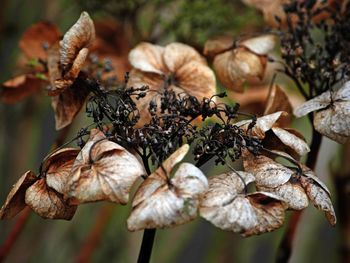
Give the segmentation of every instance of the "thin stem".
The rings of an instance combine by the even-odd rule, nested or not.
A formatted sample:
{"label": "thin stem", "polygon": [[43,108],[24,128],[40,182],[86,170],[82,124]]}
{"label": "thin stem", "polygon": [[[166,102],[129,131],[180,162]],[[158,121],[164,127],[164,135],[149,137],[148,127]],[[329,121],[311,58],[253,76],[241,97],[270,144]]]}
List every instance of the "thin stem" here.
{"label": "thin stem", "polygon": [[[302,211],[295,211],[291,217],[288,223],[287,229],[283,237],[277,252],[276,262],[281,263],[288,262],[292,252],[293,241],[295,237],[296,233],[297,227],[301,219]],[[311,169],[314,170],[316,165],[317,158],[321,143],[322,139],[322,135],[313,128],[312,143],[311,141],[310,153],[306,161],[306,165]],[[309,117],[312,125],[313,118],[312,114],[310,114]]]}

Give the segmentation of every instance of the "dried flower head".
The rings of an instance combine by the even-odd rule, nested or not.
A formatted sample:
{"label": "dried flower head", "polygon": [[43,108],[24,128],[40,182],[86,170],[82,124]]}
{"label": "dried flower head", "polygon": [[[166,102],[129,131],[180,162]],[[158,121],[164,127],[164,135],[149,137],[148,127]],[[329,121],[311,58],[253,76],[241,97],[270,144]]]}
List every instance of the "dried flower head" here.
{"label": "dried flower head", "polygon": [[208,183],[206,178],[202,172],[196,167],[189,163],[182,163],[178,168],[174,174],[173,173],[175,167],[184,157],[189,150],[189,146],[185,144],[171,155],[158,169],[146,178],[136,193],[132,205],[133,208],[127,222],[129,231],[134,231],[149,228],[149,229],[171,227],[182,224],[194,219],[198,214],[199,199],[205,192],[208,188]]}

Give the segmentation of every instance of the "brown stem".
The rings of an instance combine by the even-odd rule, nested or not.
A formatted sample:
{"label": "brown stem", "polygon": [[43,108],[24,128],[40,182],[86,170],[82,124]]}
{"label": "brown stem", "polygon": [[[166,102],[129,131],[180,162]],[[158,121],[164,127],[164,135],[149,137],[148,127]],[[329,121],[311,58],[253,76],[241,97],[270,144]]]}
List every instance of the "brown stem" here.
{"label": "brown stem", "polygon": [[22,231],[31,213],[31,210],[27,207],[26,207],[19,216],[19,217],[13,227],[6,239],[4,243],[0,248],[0,262],[3,262],[11,249]]}
{"label": "brown stem", "polygon": [[[293,241],[295,237],[296,233],[297,227],[300,221],[302,213],[302,209],[301,211],[295,211],[292,215],[288,223],[287,229],[283,237],[277,252],[276,262],[281,263],[288,262],[292,252]],[[313,128],[312,143],[311,142],[310,153],[306,161],[306,165],[311,169],[314,170],[316,165],[317,158],[321,143],[322,139],[322,135]],[[313,116],[309,115],[311,123],[313,123]]]}
{"label": "brown stem", "polygon": [[79,263],[90,262],[94,252],[98,246],[100,242],[104,228],[111,217],[112,215],[113,210],[113,206],[108,205],[102,208],[97,217],[94,226],[91,230],[86,239],[79,251],[78,255],[75,261],[75,262]]}

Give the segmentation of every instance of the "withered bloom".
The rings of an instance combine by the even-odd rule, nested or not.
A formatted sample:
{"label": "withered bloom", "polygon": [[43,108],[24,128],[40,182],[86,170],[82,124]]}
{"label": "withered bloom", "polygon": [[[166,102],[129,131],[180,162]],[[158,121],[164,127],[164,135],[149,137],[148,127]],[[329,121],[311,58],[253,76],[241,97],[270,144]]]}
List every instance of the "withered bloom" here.
{"label": "withered bloom", "polygon": [[132,205],[133,209],[127,221],[129,231],[134,231],[143,229],[162,228],[171,227],[182,224],[192,220],[197,216],[199,203],[199,199],[205,192],[208,188],[208,183],[206,178],[202,172],[196,167],[189,163],[182,163],[172,177],[172,174],[175,167],[185,156],[189,149],[189,145],[184,145],[176,151],[154,172],[141,184],[135,195]]}
{"label": "withered bloom", "polygon": [[341,88],[335,91],[331,90],[327,91],[316,97],[306,102],[299,106],[294,110],[294,114],[298,117],[304,116],[314,111],[314,119],[313,123],[316,130],[322,134],[333,140],[343,144],[349,141],[350,133],[350,82],[346,82]]}

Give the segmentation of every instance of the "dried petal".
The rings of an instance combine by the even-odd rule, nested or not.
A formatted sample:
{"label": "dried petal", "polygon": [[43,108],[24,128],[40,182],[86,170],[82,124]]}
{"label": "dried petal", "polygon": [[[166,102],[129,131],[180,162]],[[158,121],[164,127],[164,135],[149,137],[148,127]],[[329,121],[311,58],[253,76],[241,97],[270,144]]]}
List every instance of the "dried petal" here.
{"label": "dried petal", "polygon": [[63,67],[63,71],[66,72],[70,69],[74,62],[78,54],[82,49],[90,46],[95,38],[95,30],[93,22],[87,12],[82,12],[80,17],[78,21],[70,28],[64,36],[60,44],[61,45],[60,54],[61,55],[60,60]]}
{"label": "dried petal", "polygon": [[257,186],[262,186],[266,187],[273,188],[277,187],[288,182],[294,172],[286,167],[276,162],[269,158],[262,155],[255,156],[246,149],[243,153],[243,164],[246,171],[253,174],[255,177]]}
{"label": "dried petal", "polygon": [[40,216],[46,219],[61,219],[70,220],[74,216],[77,206],[72,206],[67,204],[63,199],[63,195],[59,193],[47,186],[44,178],[39,180],[27,189],[25,196],[25,201],[27,205],[31,207],[32,210]]}
{"label": "dried petal", "polygon": [[330,197],[328,192],[324,186],[322,186],[314,180],[309,177],[309,178],[305,177],[301,177],[300,180],[302,186],[305,190],[310,200],[316,208],[324,212],[326,217],[330,224],[334,226],[336,223],[336,217]]}
{"label": "dried petal", "polygon": [[[163,162],[163,165],[162,165],[166,173],[167,175],[171,174],[175,166],[181,162],[188,152],[189,150],[189,145],[187,144],[185,144],[178,149],[168,158]],[[159,170],[163,170],[163,169],[159,169]]]}
{"label": "dried petal", "polygon": [[233,50],[217,55],[214,60],[213,65],[219,79],[224,86],[229,89],[239,92],[243,92],[243,85],[247,82],[259,80],[263,78],[265,72],[266,64],[266,59],[253,53],[249,51],[244,48],[238,48]]}
{"label": "dried petal", "polygon": [[[165,175],[163,169],[159,168],[146,179],[141,185],[136,194],[132,205],[133,209],[127,221],[129,231],[134,231],[149,228],[161,228],[170,227],[185,223],[195,218],[197,214],[200,197],[207,191],[208,187],[207,179],[199,169],[193,165],[188,163],[182,163],[171,179],[169,179],[170,174]],[[168,167],[173,167],[183,156],[187,150],[187,146],[180,148],[180,153],[175,152],[165,161],[163,166]],[[164,168],[168,170],[172,168]]]}
{"label": "dried petal", "polygon": [[331,95],[330,91],[327,91],[316,97],[312,99],[307,101],[301,105],[300,105],[294,109],[294,112],[293,112],[296,117],[301,117],[306,115],[310,113],[311,112],[325,108],[330,104],[331,99]]}
{"label": "dried petal", "polygon": [[168,45],[167,45],[164,50],[163,57],[164,62],[167,67],[171,72],[175,72],[187,63],[195,61],[200,63],[206,65],[206,62],[196,50],[190,46],[180,43],[172,43]]}
{"label": "dried petal", "polygon": [[30,74],[25,75],[20,75],[3,83],[0,92],[0,101],[4,103],[11,104],[15,103],[39,91],[46,82],[45,80],[38,78]]}
{"label": "dried petal", "polygon": [[32,59],[36,58],[39,59],[46,60],[47,54],[45,49],[49,47],[59,40],[60,36],[60,32],[56,26],[50,23],[46,22],[42,22],[35,24],[28,28],[24,33],[19,43],[21,49],[28,58]]}
{"label": "dried petal", "polygon": [[151,44],[145,42],[138,44],[135,48],[130,51],[129,56],[129,61],[132,66],[137,69],[146,72],[152,73],[156,73],[161,75],[166,73],[166,66],[164,65],[163,58],[164,48],[160,46]]}
{"label": "dried petal", "polygon": [[213,39],[206,41],[204,48],[203,54],[206,56],[211,57],[213,57],[218,54],[233,48],[233,46],[234,42],[232,37],[221,37],[219,38]]}
{"label": "dried petal", "polygon": [[241,235],[245,236],[249,236],[257,234],[265,233],[266,232],[270,232],[282,226],[284,221],[285,213],[285,203],[281,202],[279,197],[270,193],[264,192],[256,192],[258,193],[251,194],[247,197],[251,204],[257,217],[258,223],[254,228],[248,230]]}
{"label": "dried petal", "polygon": [[258,55],[265,55],[269,53],[269,52],[273,50],[276,44],[276,37],[273,35],[263,35],[256,37],[247,39],[239,43],[239,45],[247,48],[251,51]]}
{"label": "dried petal", "polygon": [[66,194],[67,182],[69,179],[70,172],[72,168],[74,162],[80,150],[73,148],[64,148],[47,157],[42,168],[43,173],[45,173],[46,177],[46,184],[51,188],[62,194]]}
{"label": "dried petal", "polygon": [[[277,85],[273,85],[271,90],[268,96],[265,109],[264,114],[265,115],[271,114],[279,111],[283,111],[288,113],[289,114],[293,113],[292,112],[292,107],[288,98],[287,94]],[[287,122],[282,124],[282,126],[285,126],[290,123],[292,117],[288,117],[290,118],[286,121]]]}
{"label": "dried petal", "polygon": [[106,139],[102,132],[96,130],[92,130],[88,141],[79,154],[72,167],[71,176],[68,181],[68,197],[72,199],[72,203],[81,203],[105,200],[121,204],[127,204],[130,190],[136,180],[144,174],[144,168],[135,156],[119,145]]}
{"label": "dried petal", "polygon": [[0,211],[0,219],[8,219],[12,218],[25,208],[26,204],[25,203],[25,193],[29,186],[30,187],[37,179],[37,178],[33,172],[29,171],[27,171],[13,186],[10,192],[7,197],[5,202]]}
{"label": "dried petal", "polygon": [[65,90],[57,96],[52,96],[52,107],[55,113],[56,130],[59,130],[71,124],[75,117],[77,115],[84,104],[87,97],[90,91],[83,85],[79,82],[75,82],[70,88]]}

